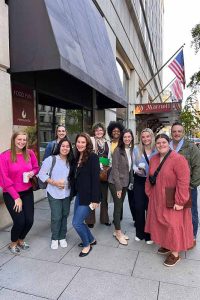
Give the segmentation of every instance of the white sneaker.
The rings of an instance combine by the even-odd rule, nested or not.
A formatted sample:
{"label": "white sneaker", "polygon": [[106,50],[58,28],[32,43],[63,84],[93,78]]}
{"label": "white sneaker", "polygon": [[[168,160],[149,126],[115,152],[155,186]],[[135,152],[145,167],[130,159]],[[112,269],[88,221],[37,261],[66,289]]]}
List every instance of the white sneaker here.
{"label": "white sneaker", "polygon": [[55,250],[58,249],[58,240],[52,240],[51,243],[51,249]]}
{"label": "white sneaker", "polygon": [[135,237],[135,241],[139,242],[140,241],[142,240],[140,239],[136,236]]}
{"label": "white sneaker", "polygon": [[64,239],[60,240],[59,241],[60,245],[62,248],[66,248],[67,246],[67,241]]}
{"label": "white sneaker", "polygon": [[150,245],[154,244],[154,241],[150,240],[149,240],[145,242],[147,243],[146,244]]}

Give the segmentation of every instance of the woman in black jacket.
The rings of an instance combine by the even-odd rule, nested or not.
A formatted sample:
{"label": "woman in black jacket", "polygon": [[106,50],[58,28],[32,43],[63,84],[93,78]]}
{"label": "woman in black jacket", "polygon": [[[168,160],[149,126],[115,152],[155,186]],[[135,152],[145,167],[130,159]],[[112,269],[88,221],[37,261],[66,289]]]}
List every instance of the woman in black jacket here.
{"label": "woman in black jacket", "polygon": [[90,213],[90,211],[97,208],[99,204],[100,200],[100,182],[99,177],[100,169],[98,156],[93,152],[93,146],[89,135],[85,133],[82,133],[77,135],[75,143],[76,147],[76,153],[75,155],[76,159],[75,182],[74,184],[75,188],[76,196],[74,210],[74,215],[72,223],[75,229],[83,242],[78,245],[83,248],[79,255],[81,257],[88,255],[92,249],[91,245],[95,245],[96,241],[90,231],[88,227],[84,222]]}

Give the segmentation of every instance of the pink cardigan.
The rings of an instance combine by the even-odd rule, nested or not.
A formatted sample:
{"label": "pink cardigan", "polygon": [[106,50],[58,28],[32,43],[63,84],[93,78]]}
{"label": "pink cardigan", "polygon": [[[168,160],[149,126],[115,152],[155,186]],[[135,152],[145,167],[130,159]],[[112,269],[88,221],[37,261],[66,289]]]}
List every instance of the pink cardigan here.
{"label": "pink cardigan", "polygon": [[28,150],[28,151],[30,158],[28,161],[25,161],[23,154],[17,154],[17,161],[12,163],[11,158],[11,151],[7,150],[0,155],[0,170],[1,174],[0,179],[0,184],[3,188],[3,192],[5,192],[9,193],[14,200],[15,200],[20,197],[18,192],[25,191],[29,189],[32,186],[30,182],[26,183],[23,182],[23,173],[33,171],[35,175],[39,172],[39,168],[37,159],[33,151],[32,150]]}

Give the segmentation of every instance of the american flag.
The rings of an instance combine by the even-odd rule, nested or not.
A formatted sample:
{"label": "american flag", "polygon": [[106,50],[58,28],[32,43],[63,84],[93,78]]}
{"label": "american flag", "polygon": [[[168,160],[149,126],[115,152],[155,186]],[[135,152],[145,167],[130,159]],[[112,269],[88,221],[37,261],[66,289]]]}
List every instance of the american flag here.
{"label": "american flag", "polygon": [[182,83],[184,88],[185,88],[185,77],[184,62],[183,49],[182,49],[175,58],[168,66],[174,73],[176,75],[177,79],[179,79],[181,83]]}
{"label": "american flag", "polygon": [[183,93],[181,83],[178,79],[175,79],[175,80],[170,87],[172,92],[172,101],[181,101],[183,98]]}

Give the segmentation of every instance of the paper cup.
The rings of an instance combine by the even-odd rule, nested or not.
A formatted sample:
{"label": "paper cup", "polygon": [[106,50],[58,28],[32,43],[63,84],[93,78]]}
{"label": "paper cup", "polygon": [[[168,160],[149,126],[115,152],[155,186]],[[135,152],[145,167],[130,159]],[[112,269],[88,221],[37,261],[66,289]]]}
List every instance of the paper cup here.
{"label": "paper cup", "polygon": [[142,169],[145,169],[145,163],[139,163],[138,167]]}
{"label": "paper cup", "polygon": [[29,181],[29,176],[28,178],[29,172],[24,172],[23,175],[23,181],[24,183],[28,183]]}

